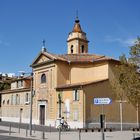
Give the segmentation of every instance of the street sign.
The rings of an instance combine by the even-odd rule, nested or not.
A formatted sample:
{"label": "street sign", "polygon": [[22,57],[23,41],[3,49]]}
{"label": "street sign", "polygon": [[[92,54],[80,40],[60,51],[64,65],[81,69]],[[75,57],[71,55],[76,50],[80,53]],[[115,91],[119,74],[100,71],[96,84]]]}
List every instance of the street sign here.
{"label": "street sign", "polygon": [[113,101],[109,98],[94,98],[94,104],[96,105],[100,105],[109,104]]}

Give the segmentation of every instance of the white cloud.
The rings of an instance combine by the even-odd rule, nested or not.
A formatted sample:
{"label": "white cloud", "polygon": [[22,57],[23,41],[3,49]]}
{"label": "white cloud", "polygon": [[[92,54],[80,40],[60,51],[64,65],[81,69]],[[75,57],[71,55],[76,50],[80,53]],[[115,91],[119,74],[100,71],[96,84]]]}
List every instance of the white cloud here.
{"label": "white cloud", "polygon": [[0,72],[0,75],[1,73],[3,77],[4,76],[8,75],[8,77],[14,77],[15,75],[15,73],[4,73]]}
{"label": "white cloud", "polygon": [[15,73],[8,73],[8,77],[14,77],[15,75]]}
{"label": "white cloud", "polygon": [[124,46],[131,46],[136,42],[136,38],[128,38],[124,39],[122,38],[114,38],[111,36],[106,36],[104,40],[105,42],[112,43],[119,43]]}

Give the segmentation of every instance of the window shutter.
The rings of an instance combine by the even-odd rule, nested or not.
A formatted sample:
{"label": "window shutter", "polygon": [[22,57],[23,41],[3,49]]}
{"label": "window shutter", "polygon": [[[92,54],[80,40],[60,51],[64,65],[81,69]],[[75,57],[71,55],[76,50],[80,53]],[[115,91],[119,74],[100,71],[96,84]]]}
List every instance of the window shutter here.
{"label": "window shutter", "polygon": [[16,95],[13,95],[13,103],[15,106],[16,102]]}
{"label": "window shutter", "polygon": [[73,90],[73,100],[75,100],[75,90]]}
{"label": "window shutter", "polygon": [[11,105],[13,105],[13,95],[11,95]]}
{"label": "window shutter", "polygon": [[73,119],[74,121],[78,121],[79,113],[78,115],[78,110],[74,110],[73,115]]}
{"label": "window shutter", "polygon": [[77,90],[77,99],[79,102],[80,98],[80,92],[81,91]]}

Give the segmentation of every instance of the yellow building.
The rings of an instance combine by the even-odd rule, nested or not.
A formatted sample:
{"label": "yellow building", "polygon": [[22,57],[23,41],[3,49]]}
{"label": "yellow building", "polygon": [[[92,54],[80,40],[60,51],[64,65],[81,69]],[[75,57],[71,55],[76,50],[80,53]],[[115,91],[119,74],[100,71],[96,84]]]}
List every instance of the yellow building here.
{"label": "yellow building", "polygon": [[3,122],[4,121],[10,121],[14,122],[27,123],[29,122],[30,110],[30,101],[31,91],[30,87],[31,83],[31,77],[19,77],[17,78],[13,78],[12,82],[11,83],[11,89],[5,90],[1,92],[0,91],[1,97],[1,112],[0,116]]}
{"label": "yellow building", "polygon": [[[69,33],[67,41],[67,45],[68,49],[67,54],[59,55],[50,53],[45,49],[45,45],[42,49],[31,65],[33,72],[33,86],[35,93],[33,97],[33,123],[43,125],[48,125],[56,126],[58,122],[57,121],[60,117],[64,116],[71,128],[95,127],[99,127],[99,118],[101,113],[104,113],[106,116],[106,127],[118,127],[122,124],[123,127],[128,127],[135,126],[139,123],[138,120],[138,113],[136,109],[128,101],[124,103],[120,103],[115,99],[111,89],[110,82],[113,76],[113,71],[112,69],[119,61],[109,57],[103,55],[89,54],[88,51],[88,40],[80,25],[80,22],[78,18],[76,18],[74,26],[72,32]],[[94,98],[108,98],[112,99],[112,103],[105,105],[94,105]],[[17,112],[23,111],[25,113],[22,118],[23,122],[29,122],[29,113],[25,114],[29,111],[29,105],[28,104],[26,109],[17,108]],[[11,116],[7,114],[8,108],[5,104],[2,104],[2,119],[10,118],[15,116]],[[6,92],[2,94],[2,103],[6,98],[10,99],[11,93]],[[20,94],[25,97],[27,91]],[[21,119],[19,112],[16,117],[17,118]],[[61,104],[59,103],[60,99],[63,100]]]}
{"label": "yellow building", "polygon": [[[60,117],[64,116],[72,128],[82,127],[92,126],[91,127],[99,126],[99,117],[101,113],[106,113],[106,126],[110,126],[114,125],[119,127],[120,123],[120,114],[121,116],[121,122],[125,126],[129,126],[136,125],[137,121],[137,113],[135,109],[129,102],[123,103],[123,110],[122,114],[120,112],[120,104],[114,98],[110,85],[110,81],[113,76],[112,66],[117,65],[119,61],[103,55],[89,54],[88,51],[88,41],[85,33],[80,26],[80,22],[78,18],[76,18],[74,26],[72,32],[70,32],[68,36],[67,43],[68,50],[67,54],[60,55],[49,53],[44,47],[32,64],[31,67],[33,68],[34,78],[34,89],[36,92],[36,103],[37,101],[36,117],[37,123],[42,124],[48,125],[50,124],[54,126],[56,125],[56,120]],[[94,105],[94,98],[110,98],[114,101],[109,105],[104,105],[103,109],[101,105]],[[59,100],[58,95],[62,98],[62,104],[58,104]],[[128,115],[128,113],[132,114],[134,115]]]}

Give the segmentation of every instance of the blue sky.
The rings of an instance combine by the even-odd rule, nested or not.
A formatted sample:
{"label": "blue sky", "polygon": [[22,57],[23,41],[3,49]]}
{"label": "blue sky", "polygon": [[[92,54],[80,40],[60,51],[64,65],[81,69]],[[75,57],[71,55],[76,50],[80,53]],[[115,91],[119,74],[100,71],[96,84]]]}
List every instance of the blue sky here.
{"label": "blue sky", "polygon": [[67,41],[68,33],[72,31],[73,26],[76,15],[76,10],[78,10],[80,22],[83,31],[87,33],[87,37],[89,41],[89,53],[101,54],[112,57],[117,58],[124,52],[127,56],[129,51],[129,47],[140,34],[140,0],[0,0],[0,48],[1,52],[0,57],[0,72],[9,73],[18,73],[18,71],[31,71],[30,65],[34,59],[40,51],[42,47],[42,40],[45,39],[46,41],[46,47],[49,52],[59,54],[63,54],[67,53]]}

